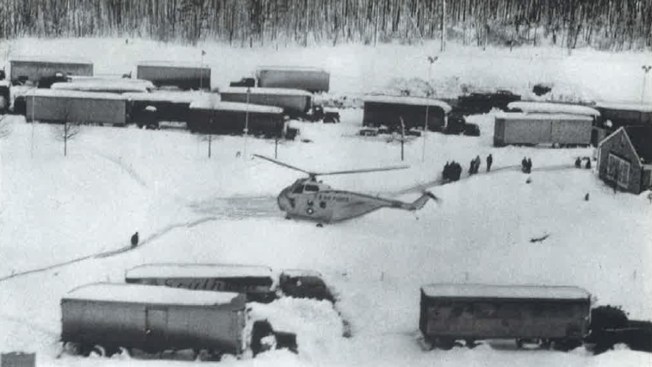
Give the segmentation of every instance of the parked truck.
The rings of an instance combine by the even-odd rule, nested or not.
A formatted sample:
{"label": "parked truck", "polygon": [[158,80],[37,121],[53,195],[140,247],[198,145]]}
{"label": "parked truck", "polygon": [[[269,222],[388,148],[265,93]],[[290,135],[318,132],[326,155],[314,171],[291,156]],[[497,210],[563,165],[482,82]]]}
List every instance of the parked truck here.
{"label": "parked truck", "polygon": [[33,85],[37,85],[41,88],[48,88],[54,82],[64,80],[68,76],[72,75],[83,76],[93,76],[93,63],[85,60],[69,59],[40,59],[33,57],[25,57],[23,58],[15,58],[9,61],[10,65],[10,79],[13,85],[29,83],[30,81]]}
{"label": "parked truck", "polygon": [[304,90],[313,93],[329,91],[330,74],[323,69],[311,67],[285,66],[266,66],[264,67],[259,67],[256,72],[257,86],[267,88],[284,88]]}
{"label": "parked truck", "polygon": [[183,90],[194,89],[210,89],[211,85],[211,70],[208,66],[190,63],[159,61],[142,61],[137,66],[137,79],[141,79],[148,80],[158,87],[176,87]]}
{"label": "parked truck", "polygon": [[378,127],[385,126],[391,131],[400,131],[402,123],[407,131],[412,128],[423,128],[427,125],[428,130],[433,131],[440,131],[446,126],[447,116],[451,111],[451,106],[445,102],[435,99],[404,96],[393,96],[376,95],[364,97],[364,105],[363,126],[368,127]]}
{"label": "parked truck", "polygon": [[95,283],[75,288],[61,299],[62,322],[61,339],[66,349],[76,353],[87,355],[97,346],[101,347],[107,355],[115,353],[122,347],[129,349],[133,348],[150,353],[168,350],[181,350],[185,349],[204,350],[216,356],[225,353],[239,355],[248,347],[246,328],[248,321],[244,295],[228,292],[209,292],[131,284]]}
{"label": "parked truck", "polygon": [[514,339],[519,346],[526,342],[536,342],[545,347],[553,346],[559,349],[571,349],[580,345],[587,334],[590,320],[590,294],[582,288],[566,286],[541,286],[469,284],[432,284],[421,287],[421,294],[419,327],[428,345],[446,349],[452,348],[457,341],[464,341],[467,347],[474,347],[476,340],[491,339]]}
{"label": "parked truck", "polygon": [[284,113],[293,118],[304,116],[310,112],[312,105],[312,95],[306,91],[295,89],[271,88],[230,87],[220,91],[221,101],[245,103],[257,105],[270,106],[278,107],[283,109]]}
{"label": "parked truck", "polygon": [[[123,126],[127,123],[126,100],[118,94],[46,89],[32,89],[19,99],[25,102],[25,113],[27,121],[38,121],[52,123],[61,123],[65,122],[103,124],[118,126]],[[18,103],[19,98],[15,102],[15,108]]]}
{"label": "parked truck", "polygon": [[580,115],[536,113],[530,114],[514,112],[500,114],[495,117],[494,136],[494,146],[517,145],[528,145],[549,144],[561,146],[582,146],[591,144],[591,135],[594,119],[590,116]]}

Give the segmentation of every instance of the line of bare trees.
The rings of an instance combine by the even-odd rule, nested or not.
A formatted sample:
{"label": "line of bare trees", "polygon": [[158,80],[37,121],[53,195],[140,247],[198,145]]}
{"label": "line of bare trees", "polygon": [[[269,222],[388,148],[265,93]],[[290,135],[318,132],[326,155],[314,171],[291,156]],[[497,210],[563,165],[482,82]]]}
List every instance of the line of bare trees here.
{"label": "line of bare trees", "polygon": [[296,44],[358,42],[371,43],[398,40],[408,42],[439,37],[444,23],[449,38],[481,44],[507,42],[511,45],[526,42],[536,43],[544,37],[559,45],[572,48],[583,44],[605,49],[638,49],[652,46],[652,1],[648,0],[136,0],[0,0],[0,37],[8,38],[24,35],[49,36],[101,36],[112,35],[149,37],[163,41],[176,40],[196,41],[206,39],[227,41],[235,45],[246,46],[284,42]]}

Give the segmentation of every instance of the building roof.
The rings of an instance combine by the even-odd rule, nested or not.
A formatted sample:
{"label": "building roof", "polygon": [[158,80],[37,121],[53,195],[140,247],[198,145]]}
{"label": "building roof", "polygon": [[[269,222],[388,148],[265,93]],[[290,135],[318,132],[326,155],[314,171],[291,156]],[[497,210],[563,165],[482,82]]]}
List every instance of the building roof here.
{"label": "building roof", "polygon": [[449,113],[452,109],[449,104],[440,100],[420,97],[402,96],[373,95],[372,95],[364,96],[364,102],[379,103],[395,104],[399,104],[421,106],[433,106],[441,108],[445,113]]}
{"label": "building roof", "polygon": [[273,273],[271,268],[264,266],[241,265],[227,264],[147,264],[138,266],[127,271],[125,275],[128,278],[222,278],[245,277],[272,277]]}
{"label": "building roof", "polygon": [[591,296],[587,291],[581,288],[570,286],[546,286],[524,285],[499,285],[477,284],[445,284],[434,284],[422,286],[422,290],[426,296],[431,297],[458,298],[496,298],[519,299],[540,299],[571,300],[586,299]]}
{"label": "building roof", "polygon": [[623,127],[637,154],[644,164],[652,163],[652,126],[646,125],[644,126],[627,126]]}
{"label": "building roof", "polygon": [[66,294],[63,298],[79,300],[113,302],[144,303],[167,304],[190,305],[217,305],[228,304],[234,301],[241,294],[230,292],[220,292],[196,290],[189,290],[177,288],[134,284],[110,283],[94,283],[75,288]]}
{"label": "building roof", "polygon": [[526,113],[555,113],[577,115],[596,116],[600,116],[600,112],[593,108],[580,105],[558,103],[540,102],[517,101],[508,103],[507,107],[511,110],[520,110]]}

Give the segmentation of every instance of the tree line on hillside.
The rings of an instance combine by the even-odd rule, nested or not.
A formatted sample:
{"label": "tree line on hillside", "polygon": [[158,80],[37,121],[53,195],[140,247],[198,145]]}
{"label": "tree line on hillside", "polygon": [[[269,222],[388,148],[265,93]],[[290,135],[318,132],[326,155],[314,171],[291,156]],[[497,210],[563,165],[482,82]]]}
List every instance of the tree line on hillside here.
{"label": "tree line on hillside", "polygon": [[571,48],[587,45],[602,49],[639,49],[652,46],[652,1],[648,0],[136,0],[0,0],[0,38],[10,38],[20,36],[141,36],[164,41],[179,40],[194,42],[202,39],[225,41],[237,46],[247,46],[288,43],[299,45],[356,42],[371,44],[396,40],[411,42],[440,37],[445,26],[446,38],[480,45],[504,43],[511,46],[525,43],[536,44],[543,39],[558,45]]}

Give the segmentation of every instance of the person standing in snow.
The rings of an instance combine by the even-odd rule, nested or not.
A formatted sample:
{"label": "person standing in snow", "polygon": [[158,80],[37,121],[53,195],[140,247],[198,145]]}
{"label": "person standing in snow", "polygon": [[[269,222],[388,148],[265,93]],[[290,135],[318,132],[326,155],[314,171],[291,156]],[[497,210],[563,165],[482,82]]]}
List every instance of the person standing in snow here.
{"label": "person standing in snow", "polygon": [[528,156],[527,161],[527,173],[531,173],[532,165],[532,161]]}
{"label": "person standing in snow", "polygon": [[490,172],[491,166],[493,162],[493,159],[492,154],[489,154],[486,159],[486,164],[487,166],[486,171],[489,172]]}
{"label": "person standing in snow", "polygon": [[522,172],[527,173],[527,159],[528,158],[524,157],[521,162],[522,168]]}
{"label": "person standing in snow", "polygon": [[469,174],[469,175],[473,175],[474,173],[475,163],[475,159],[474,159],[470,161]]}
{"label": "person standing in snow", "polygon": [[585,167],[587,169],[591,169],[591,160],[590,158],[586,158],[586,162]]}
{"label": "person standing in snow", "polygon": [[139,236],[138,232],[136,232],[132,235],[131,240],[131,247],[132,249],[137,247],[139,240]]}
{"label": "person standing in snow", "polygon": [[582,158],[578,157],[577,158],[575,161],[575,167],[577,168],[581,168],[581,159]]}
{"label": "person standing in snow", "polygon": [[481,165],[481,160],[478,154],[475,159],[475,165],[474,172],[477,173],[478,173]]}

